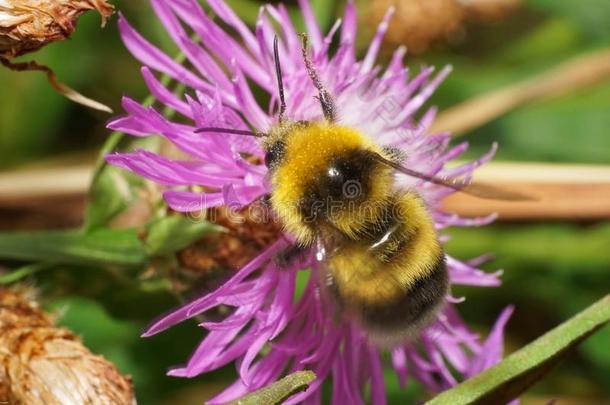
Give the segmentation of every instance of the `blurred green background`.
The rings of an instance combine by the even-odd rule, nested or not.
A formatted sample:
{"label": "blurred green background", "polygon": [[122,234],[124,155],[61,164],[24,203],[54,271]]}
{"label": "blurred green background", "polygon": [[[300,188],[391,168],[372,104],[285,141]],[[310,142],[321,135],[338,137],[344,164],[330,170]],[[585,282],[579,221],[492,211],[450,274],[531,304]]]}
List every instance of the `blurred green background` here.
{"label": "blurred green background", "polygon": [[[469,298],[460,308],[468,322],[484,334],[502,308],[512,302],[517,309],[507,329],[507,351],[515,350],[607,293],[610,287],[610,222],[584,223],[528,223],[499,223],[483,228],[449,230],[448,253],[464,259],[492,251],[497,259],[485,265],[488,270],[505,269],[503,287],[488,289],[463,288],[454,293]],[[145,288],[124,280],[142,271],[134,268],[122,275],[112,270],[67,265],[36,273],[31,280],[42,289],[48,309],[62,309],[65,313],[60,322],[80,334],[90,349],[106,356],[134,378],[140,404],[197,403],[227,384],[234,372],[230,369],[191,380],[164,377],[165,368],[184,361],[201,336],[193,324],[184,324],[161,335],[145,340],[138,338],[146,323],[178,303],[164,288]],[[516,82],[575,56],[610,45],[610,2],[606,0],[528,0],[518,11],[495,23],[468,22],[458,40],[434,45],[428,52],[407,58],[415,69],[423,63],[438,65],[453,64],[454,70],[431,101],[444,109],[476,95]],[[9,172],[30,165],[50,165],[91,162],[109,134],[104,125],[110,116],[75,105],[53,92],[43,75],[35,73],[16,73],[0,68],[0,171]],[[465,137],[472,145],[467,157],[479,156],[495,140],[501,144],[496,160],[609,164],[610,160],[610,81],[557,99],[526,105],[476,130]],[[81,18],[78,29],[70,41],[51,45],[27,57],[52,66],[60,78],[71,86],[120,112],[120,98],[124,93],[141,100],[148,95],[139,73],[139,66],[122,45],[116,27],[116,17],[101,31],[97,15],[90,13]],[[610,403],[610,327],[592,337],[560,367],[527,394],[523,403],[545,403],[556,397],[560,403]],[[161,44],[172,56],[176,52],[146,2],[113,1],[135,27],[154,43]],[[343,8],[342,2],[328,2],[314,1],[316,12],[327,28]],[[245,0],[227,1],[250,23],[262,2]],[[395,378],[388,374],[389,396],[397,401],[399,393]],[[365,44],[372,28],[364,27],[359,43]],[[360,13],[366,12],[367,2],[359,2]],[[4,262],[7,267],[17,267],[22,262]]]}

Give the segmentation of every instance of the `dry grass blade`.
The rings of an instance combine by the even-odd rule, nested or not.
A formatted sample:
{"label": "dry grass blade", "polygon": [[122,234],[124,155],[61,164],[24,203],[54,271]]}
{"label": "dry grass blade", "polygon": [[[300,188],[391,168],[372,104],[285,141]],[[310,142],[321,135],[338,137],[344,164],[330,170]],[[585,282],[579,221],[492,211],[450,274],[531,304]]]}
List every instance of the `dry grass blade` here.
{"label": "dry grass blade", "polygon": [[85,194],[92,178],[92,167],[88,165],[77,166],[36,168],[24,169],[12,172],[0,173],[0,230],[33,230],[75,228],[82,224],[86,198]]}
{"label": "dry grass blade", "polygon": [[527,103],[545,99],[555,97],[593,85],[602,81],[610,79],[610,48],[590,54],[577,57],[564,63],[553,69],[502,89],[497,90],[475,97],[445,111],[438,116],[431,129],[431,133],[449,131],[455,136],[462,135],[484,125],[510,111]]}
{"label": "dry grass blade", "polygon": [[610,166],[510,163],[492,163],[475,170],[474,180],[493,184],[497,187],[535,197],[534,201],[498,201],[484,200],[460,193],[455,193],[444,200],[443,205],[445,210],[467,217],[485,216],[494,213],[498,214],[500,220],[596,220],[610,218]]}
{"label": "dry grass blade", "polygon": [[0,205],[10,203],[14,201],[19,202],[39,198],[44,199],[50,197],[81,195],[85,193],[89,185],[92,175],[93,166],[87,165],[81,165],[77,166],[60,167],[20,170],[9,172],[0,173]]}
{"label": "dry grass blade", "polygon": [[[610,170],[610,166],[551,164],[533,163],[489,163],[477,169],[474,176],[476,182],[487,184],[514,194],[534,197],[533,201],[511,201],[485,200],[461,193],[455,193],[444,200],[444,207],[447,211],[470,217],[487,215],[496,212],[502,220],[596,220],[610,218]],[[72,209],[74,205],[67,203],[86,193],[93,170],[91,166],[80,166],[22,171],[0,174],[0,209],[13,209],[21,204],[31,206],[37,201],[45,205],[51,197],[58,207],[66,200],[66,209]]]}

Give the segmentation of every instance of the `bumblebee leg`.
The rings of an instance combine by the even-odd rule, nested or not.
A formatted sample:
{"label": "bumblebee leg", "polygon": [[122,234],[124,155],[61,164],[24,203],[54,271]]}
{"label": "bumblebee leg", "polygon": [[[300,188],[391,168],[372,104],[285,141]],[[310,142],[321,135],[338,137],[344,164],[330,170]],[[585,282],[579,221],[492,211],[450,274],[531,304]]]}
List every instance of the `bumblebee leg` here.
{"label": "bumblebee leg", "polygon": [[301,34],[302,42],[302,54],[307,72],[318,92],[318,98],[321,104],[322,110],[325,117],[329,122],[336,122],[336,108],[332,97],[320,79],[317,71],[312,62],[307,49],[307,44],[308,40],[306,34]]}
{"label": "bumblebee leg", "polygon": [[266,193],[266,194],[261,195],[258,200],[265,208],[271,208],[271,195],[270,193]]}
{"label": "bumblebee leg", "polygon": [[277,253],[275,257],[275,263],[282,269],[286,269],[290,267],[296,260],[300,258],[302,254],[310,248],[300,245],[296,244],[298,245],[293,245]]}
{"label": "bumblebee leg", "polygon": [[390,146],[384,146],[383,149],[384,153],[388,156],[385,156],[390,160],[398,164],[400,164],[404,161],[406,160],[406,155],[403,150],[400,149],[396,147]]}

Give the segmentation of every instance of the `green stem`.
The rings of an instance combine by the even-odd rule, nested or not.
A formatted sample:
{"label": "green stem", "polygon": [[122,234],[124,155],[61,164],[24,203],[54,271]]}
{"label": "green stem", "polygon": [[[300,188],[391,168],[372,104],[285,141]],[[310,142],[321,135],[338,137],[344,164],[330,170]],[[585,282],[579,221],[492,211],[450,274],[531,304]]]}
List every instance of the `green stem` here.
{"label": "green stem", "polygon": [[512,400],[533,385],[556,366],[575,347],[610,321],[610,294],[570,319],[504,359],[503,361],[453,388],[440,394],[426,404],[430,405],[503,404]]}
{"label": "green stem", "polygon": [[44,263],[38,263],[36,264],[26,265],[0,277],[0,284],[10,284],[18,281],[24,278],[37,272],[45,269],[49,265]]}
{"label": "green stem", "polygon": [[239,399],[230,403],[230,405],[255,405],[266,404],[271,405],[282,404],[288,398],[296,393],[306,390],[311,382],[316,379],[316,375],[311,371],[298,371],[283,378],[269,385]]}

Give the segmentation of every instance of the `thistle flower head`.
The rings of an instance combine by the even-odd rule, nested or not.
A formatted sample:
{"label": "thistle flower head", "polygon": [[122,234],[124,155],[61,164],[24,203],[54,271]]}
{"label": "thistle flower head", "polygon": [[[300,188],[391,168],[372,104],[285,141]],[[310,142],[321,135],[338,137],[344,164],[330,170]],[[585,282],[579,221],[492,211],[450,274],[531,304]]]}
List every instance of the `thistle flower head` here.
{"label": "thistle flower head", "polygon": [[[142,76],[156,99],[185,118],[175,122],[127,97],[122,102],[127,115],[112,122],[108,127],[140,137],[158,134],[172,143],[188,157],[178,161],[144,150],[108,155],[107,161],[168,187],[163,195],[168,205],[176,211],[189,212],[222,206],[245,207],[270,191],[262,148],[257,139],[228,133],[195,133],[197,127],[216,127],[265,132],[277,121],[278,97],[273,55],[273,38],[277,35],[287,106],[286,115],[292,120],[321,120],[322,114],[315,90],[303,63],[300,37],[283,4],[261,7],[254,32],[221,0],[206,1],[222,25],[208,16],[195,0],[150,0],[155,12],[176,44],[180,47],[192,69],[177,63],[135,31],[122,16],[118,22],[124,42],[133,55],[143,63]],[[170,370],[170,376],[192,377],[235,362],[240,377],[209,403],[224,403],[273,382],[288,372],[308,368],[319,377],[306,392],[293,396],[287,403],[320,403],[323,381],[333,378],[332,403],[364,403],[364,389],[368,384],[372,404],[385,404],[383,367],[379,349],[370,343],[358,326],[347,320],[336,322],[333,310],[323,303],[320,293],[319,265],[314,248],[286,269],[279,269],[274,256],[289,245],[290,235],[278,237],[216,290],[204,295],[158,320],[144,335],[154,335],[175,324],[224,305],[233,309],[224,320],[199,324],[207,333],[186,365]],[[312,61],[336,102],[340,124],[356,128],[382,145],[400,149],[406,157],[406,166],[425,173],[469,178],[475,168],[493,157],[494,149],[476,161],[449,169],[444,165],[466,150],[467,144],[449,147],[449,135],[427,133],[437,111],[432,107],[415,116],[449,72],[449,67],[437,72],[428,66],[413,74],[403,64],[405,49],[398,48],[385,69],[377,65],[377,56],[393,10],[388,11],[361,60],[356,56],[356,9],[349,0],[342,18],[327,32],[322,32],[307,0],[299,1],[311,47]],[[391,364],[402,386],[410,376],[434,391],[443,390],[499,361],[502,351],[502,330],[512,310],[504,310],[485,342],[467,328],[456,311],[454,298],[448,296],[445,308],[414,342],[391,348]],[[439,201],[453,190],[397,174],[397,187],[416,187],[428,205],[438,230],[451,226],[483,225],[494,218],[464,219],[442,211]],[[488,274],[476,268],[484,259],[465,262],[447,256],[451,284],[498,286],[498,274]],[[181,98],[164,87],[153,72],[163,73],[184,84],[190,90]],[[303,291],[296,292],[297,274],[311,271]],[[260,93],[267,95],[268,105],[259,105]],[[205,192],[192,190],[193,185],[205,186]]]}

